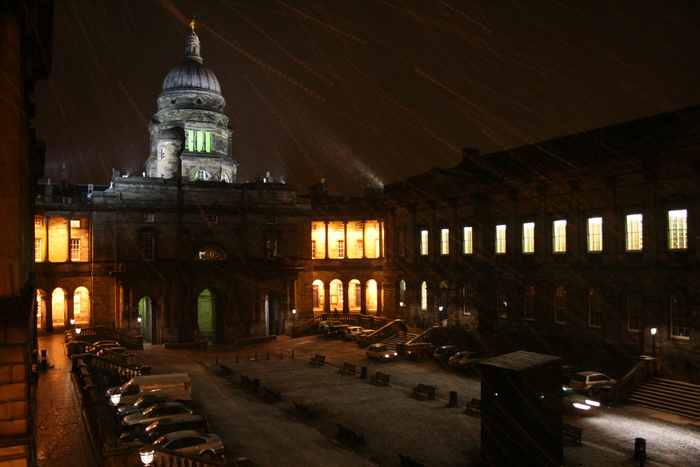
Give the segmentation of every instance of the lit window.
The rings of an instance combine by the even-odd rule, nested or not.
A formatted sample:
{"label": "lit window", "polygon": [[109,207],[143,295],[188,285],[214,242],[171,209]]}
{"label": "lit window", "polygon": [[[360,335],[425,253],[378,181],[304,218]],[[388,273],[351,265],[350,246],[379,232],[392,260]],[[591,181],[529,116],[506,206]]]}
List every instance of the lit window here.
{"label": "lit window", "polygon": [[428,306],[428,295],[427,284],[425,281],[421,283],[420,297],[421,299],[421,310],[427,310]]}
{"label": "lit window", "polygon": [[43,261],[43,239],[37,239],[39,238],[35,239],[35,262],[39,262]]}
{"label": "lit window", "polygon": [[469,285],[465,285],[463,288],[463,315],[468,316],[476,313],[476,292],[473,287]]}
{"label": "lit window", "polygon": [[80,228],[81,226],[81,221],[78,219],[71,219],[70,222],[70,227],[73,228]]}
{"label": "lit window", "polygon": [[338,240],[337,247],[338,245],[338,258],[341,259],[345,258],[345,241],[343,240]]}
{"label": "lit window", "polygon": [[188,147],[188,151],[193,152],[212,152],[212,132],[208,131],[198,130],[194,130],[190,129],[188,132],[188,142],[187,140]]}
{"label": "lit window", "polygon": [[496,254],[506,254],[506,225],[496,225],[496,229],[495,250]]}
{"label": "lit window", "polygon": [[449,229],[443,228],[445,229],[441,229],[441,255],[448,255],[449,253]]}
{"label": "lit window", "polygon": [[463,227],[463,254],[468,255],[473,253],[473,240],[472,227]]}
{"label": "lit window", "polygon": [[669,221],[668,225],[669,231],[668,238],[670,250],[683,250],[687,249],[687,210],[673,210],[668,212]]}
{"label": "lit window", "polygon": [[601,252],[603,248],[603,234],[602,225],[603,221],[602,217],[588,218],[588,252]]}
{"label": "lit window", "polygon": [[278,242],[277,238],[271,237],[267,239],[266,246],[267,256],[266,254],[267,259],[276,259],[277,257],[277,248]]}
{"label": "lit window", "polygon": [[311,222],[311,259],[324,259],[326,255],[326,224],[323,222]]}
{"label": "lit window", "polygon": [[553,222],[553,249],[554,253],[566,253],[566,230],[567,220],[558,220]]}
{"label": "lit window", "polygon": [[531,286],[527,286],[525,290],[524,297],[524,320],[535,320],[535,288]]}
{"label": "lit window", "polygon": [[363,257],[364,243],[362,239],[357,239],[356,242],[356,258],[361,258]]}
{"label": "lit window", "polygon": [[523,254],[533,254],[535,251],[535,243],[534,239],[535,233],[535,225],[532,221],[528,223],[524,223],[522,233],[523,237],[522,239],[523,245],[522,243]]}
{"label": "lit window", "polygon": [[597,289],[591,289],[589,292],[589,326],[594,327],[602,327],[602,293]]}
{"label": "lit window", "polygon": [[632,214],[626,216],[626,251],[630,252],[635,251],[642,251],[643,243],[642,235],[643,219],[642,214]]}
{"label": "lit window", "polygon": [[80,261],[80,239],[71,239],[70,242],[70,251],[71,261]]}
{"label": "lit window", "polygon": [[420,253],[423,257],[429,254],[429,243],[428,245],[429,237],[428,230],[421,230],[420,233]]}
{"label": "lit window", "polygon": [[213,245],[207,245],[199,250],[197,253],[197,260],[225,260],[226,256],[225,252],[217,246]]}
{"label": "lit window", "polygon": [[199,180],[206,181],[213,179],[212,178],[211,174],[205,170],[197,170],[197,171],[193,173],[190,177],[190,181],[195,181]]}
{"label": "lit window", "polygon": [[566,315],[567,305],[566,300],[567,294],[565,288],[560,286],[556,289],[555,293],[554,308],[554,318],[556,323],[562,324],[566,322]]}
{"label": "lit window", "polygon": [[316,259],[316,240],[312,240],[311,243],[311,259]]}

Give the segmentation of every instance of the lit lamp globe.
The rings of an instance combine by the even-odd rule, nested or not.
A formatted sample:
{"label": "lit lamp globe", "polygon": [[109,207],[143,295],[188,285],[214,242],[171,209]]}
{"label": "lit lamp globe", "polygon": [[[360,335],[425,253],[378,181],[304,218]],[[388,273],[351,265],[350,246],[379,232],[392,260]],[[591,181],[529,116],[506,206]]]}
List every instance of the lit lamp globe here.
{"label": "lit lamp globe", "polygon": [[113,405],[116,406],[119,404],[121,395],[119,394],[113,394],[110,396],[110,400]]}
{"label": "lit lamp globe", "polygon": [[144,466],[150,466],[154,459],[154,451],[153,447],[149,446],[145,446],[140,449],[140,459]]}
{"label": "lit lamp globe", "polygon": [[81,332],[81,328],[76,328],[75,331],[77,335],[78,333],[78,336]]}

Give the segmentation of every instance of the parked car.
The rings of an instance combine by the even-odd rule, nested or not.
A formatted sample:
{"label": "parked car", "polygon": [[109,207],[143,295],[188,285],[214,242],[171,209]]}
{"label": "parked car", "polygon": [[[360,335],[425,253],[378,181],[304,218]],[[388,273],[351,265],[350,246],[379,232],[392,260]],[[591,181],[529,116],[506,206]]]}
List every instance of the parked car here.
{"label": "parked car", "polygon": [[448,360],[448,364],[450,367],[464,369],[473,368],[475,363],[479,362],[485,358],[482,354],[472,351],[460,351],[451,356]]}
{"label": "parked car", "polygon": [[365,329],[359,326],[348,326],[345,330],[343,336],[344,339],[353,341],[357,339],[358,335],[362,332],[366,330]]}
{"label": "parked car", "polygon": [[570,387],[575,390],[586,394],[590,396],[597,392],[600,392],[603,387],[612,386],[618,382],[604,374],[592,371],[584,371],[571,375],[570,380]]}
{"label": "parked car", "polygon": [[574,367],[576,366],[567,365],[563,365],[562,368],[562,384],[565,385],[569,385],[570,378],[572,374],[578,373],[584,371],[582,368]]}
{"label": "parked car", "polygon": [[117,408],[117,416],[122,417],[135,413],[140,413],[152,406],[159,403],[170,402],[174,402],[167,394],[148,394],[140,397],[137,401],[132,404],[126,404]]}
{"label": "parked car", "polygon": [[343,337],[345,331],[348,327],[348,325],[340,323],[341,324],[333,324],[325,328],[324,334],[328,337],[339,339]]}
{"label": "parked car", "polygon": [[451,345],[446,345],[438,347],[434,352],[433,357],[437,360],[441,360],[439,361],[447,362],[449,358],[459,352],[461,351],[458,347]]}
{"label": "parked car", "polygon": [[180,402],[167,402],[153,405],[147,409],[140,413],[136,413],[125,416],[122,421],[122,426],[148,425],[157,420],[162,418],[166,418],[193,413],[192,409]]}
{"label": "parked car", "polygon": [[432,357],[435,350],[435,346],[429,342],[411,342],[413,343],[404,344],[402,348],[402,354],[407,357],[413,359],[418,359],[426,357]]}
{"label": "parked car", "polygon": [[564,411],[570,414],[578,414],[580,415],[592,413],[592,409],[600,407],[600,402],[591,399],[578,393],[568,386],[564,385],[562,387],[562,400]]}
{"label": "parked car", "polygon": [[342,322],[336,320],[334,321],[330,320],[326,320],[324,321],[320,321],[318,327],[318,333],[320,334],[324,333],[326,328],[331,325],[334,324],[342,324]]}
{"label": "parked car", "polygon": [[106,345],[110,345],[115,347],[119,347],[120,343],[112,339],[104,339],[91,343],[96,347],[100,347]]}
{"label": "parked car", "polygon": [[397,352],[390,349],[387,345],[378,343],[369,346],[366,351],[367,358],[375,358],[383,361],[387,361],[396,358]]}
{"label": "parked car", "polygon": [[160,447],[173,450],[183,454],[194,455],[199,456],[206,460],[212,460],[215,456],[223,454],[224,449],[222,441],[220,437],[213,433],[204,433],[192,430],[186,430],[172,432],[158,438],[153,444]]}
{"label": "parked car", "polygon": [[131,442],[135,441],[152,442],[164,435],[173,431],[192,430],[207,433],[211,431],[207,418],[203,415],[192,414],[160,419],[155,421],[146,427],[139,426],[132,430],[122,434],[120,438],[122,442]]}

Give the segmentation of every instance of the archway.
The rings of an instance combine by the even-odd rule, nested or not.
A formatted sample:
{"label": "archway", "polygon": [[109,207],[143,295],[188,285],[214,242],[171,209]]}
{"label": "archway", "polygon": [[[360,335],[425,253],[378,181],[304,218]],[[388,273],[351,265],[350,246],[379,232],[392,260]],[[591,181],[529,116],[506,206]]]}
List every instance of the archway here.
{"label": "archway", "polygon": [[76,326],[87,327],[90,323],[90,304],[89,293],[87,288],[81,286],[75,289],[73,299],[73,316]]}
{"label": "archway", "polygon": [[154,328],[152,324],[153,320],[152,299],[147,296],[142,298],[141,298],[138,304],[138,318],[140,318],[139,329],[139,334],[142,336],[144,344],[151,344],[156,343],[156,339],[153,335]]}
{"label": "archway", "polygon": [[325,297],[324,284],[321,280],[316,280],[313,282],[312,293],[312,303],[314,312],[323,312],[324,310]]}
{"label": "archway", "polygon": [[377,310],[377,283],[374,279],[370,279],[367,283],[366,288],[367,288],[366,299],[366,306],[368,314],[376,314]]}
{"label": "archway", "polygon": [[52,309],[51,318],[51,322],[54,327],[64,327],[66,322],[66,292],[60,288],[55,288],[52,294],[51,301],[51,311]]}
{"label": "archway", "polygon": [[350,281],[348,290],[349,310],[351,311],[358,312],[361,310],[362,296],[362,292],[360,280],[354,279]]}
{"label": "archway", "polygon": [[344,311],[343,284],[339,279],[333,279],[330,284],[330,301],[331,311],[336,313]]}
{"label": "archway", "polygon": [[209,289],[205,289],[199,294],[197,305],[197,310],[199,333],[200,340],[205,340],[211,343],[216,343],[216,301],[215,294]]}

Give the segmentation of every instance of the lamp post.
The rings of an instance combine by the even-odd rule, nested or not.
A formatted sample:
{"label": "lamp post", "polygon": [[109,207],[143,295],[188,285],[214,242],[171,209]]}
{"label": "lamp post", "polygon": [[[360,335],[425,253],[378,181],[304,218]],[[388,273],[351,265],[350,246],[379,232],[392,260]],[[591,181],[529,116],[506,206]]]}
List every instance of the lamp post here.
{"label": "lamp post", "polygon": [[655,357],[656,357],[656,350],[655,341],[655,337],[657,333],[657,328],[654,327],[650,329],[650,332],[652,336],[652,356]]}
{"label": "lamp post", "polygon": [[143,446],[139,451],[140,455],[140,459],[142,463],[145,467],[149,467],[154,459],[154,451],[153,447],[147,446]]}
{"label": "lamp post", "polygon": [[71,326],[71,328],[73,328],[75,324],[75,319],[71,318],[69,321]]}
{"label": "lamp post", "polygon": [[296,325],[296,314],[297,310],[295,309],[292,310],[293,320],[293,324]]}

